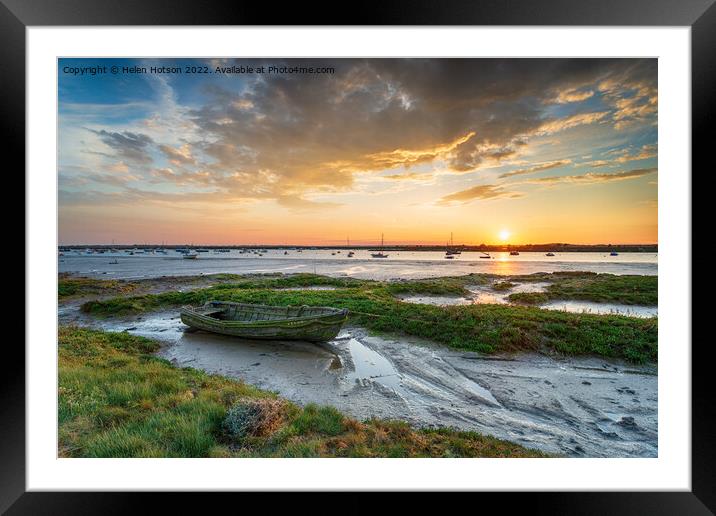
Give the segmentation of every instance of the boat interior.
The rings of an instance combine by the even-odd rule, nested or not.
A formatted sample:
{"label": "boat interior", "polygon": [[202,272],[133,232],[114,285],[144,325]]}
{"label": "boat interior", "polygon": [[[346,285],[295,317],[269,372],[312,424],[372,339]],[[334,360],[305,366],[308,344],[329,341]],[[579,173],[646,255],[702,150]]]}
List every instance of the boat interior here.
{"label": "boat interior", "polygon": [[283,320],[302,317],[323,316],[339,313],[341,311],[322,307],[298,306],[276,307],[277,306],[254,305],[249,305],[234,303],[209,303],[195,310],[202,315],[208,316],[219,320],[253,322],[258,321]]}

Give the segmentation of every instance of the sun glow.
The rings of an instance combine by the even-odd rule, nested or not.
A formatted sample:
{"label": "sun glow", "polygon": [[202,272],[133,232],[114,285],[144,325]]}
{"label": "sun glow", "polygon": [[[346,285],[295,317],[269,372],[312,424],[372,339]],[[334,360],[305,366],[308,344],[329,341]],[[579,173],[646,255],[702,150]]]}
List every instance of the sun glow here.
{"label": "sun glow", "polygon": [[510,232],[507,230],[504,229],[499,232],[499,237],[501,241],[506,241],[508,240],[510,236]]}

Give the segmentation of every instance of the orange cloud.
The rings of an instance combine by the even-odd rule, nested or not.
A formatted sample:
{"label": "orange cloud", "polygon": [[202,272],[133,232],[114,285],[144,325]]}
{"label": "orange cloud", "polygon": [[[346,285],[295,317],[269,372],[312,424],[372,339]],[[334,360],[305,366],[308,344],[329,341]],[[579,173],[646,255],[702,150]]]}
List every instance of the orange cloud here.
{"label": "orange cloud", "polygon": [[553,176],[541,178],[535,178],[524,181],[525,183],[539,184],[574,183],[580,183],[587,184],[626,180],[640,177],[657,172],[657,168],[652,168],[638,169],[613,173],[595,173],[591,172],[581,175],[557,176]]}
{"label": "orange cloud", "polygon": [[504,190],[504,188],[498,185],[491,185],[480,185],[445,196],[438,200],[437,204],[442,205],[449,205],[455,203],[466,203],[474,200],[481,199],[518,198],[524,196],[521,193]]}
{"label": "orange cloud", "polygon": [[512,177],[512,176],[529,174],[560,167],[570,164],[572,161],[568,159],[560,160],[543,163],[535,166],[523,169],[516,170],[502,174],[498,177],[503,178]]}

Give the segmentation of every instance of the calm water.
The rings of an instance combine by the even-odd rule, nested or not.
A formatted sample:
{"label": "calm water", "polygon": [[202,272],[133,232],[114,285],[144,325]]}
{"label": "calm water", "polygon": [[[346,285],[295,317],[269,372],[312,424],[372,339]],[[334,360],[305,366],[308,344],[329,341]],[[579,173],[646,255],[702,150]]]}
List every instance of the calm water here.
{"label": "calm water", "polygon": [[522,253],[518,256],[511,256],[507,253],[491,253],[492,259],[482,259],[479,252],[464,252],[458,258],[451,260],[444,259],[444,252],[428,252],[388,251],[389,257],[384,259],[372,259],[368,250],[357,250],[354,257],[348,258],[347,251],[305,250],[299,253],[291,249],[285,256],[283,250],[269,250],[261,256],[232,250],[228,253],[200,253],[196,260],[183,259],[181,254],[171,250],[165,254],[141,254],[129,255],[125,252],[96,254],[81,252],[68,252],[58,258],[59,272],[70,272],[84,275],[131,279],[178,275],[192,275],[222,273],[315,273],[333,276],[349,276],[368,279],[414,278],[459,275],[473,273],[491,273],[504,275],[564,271],[590,271],[600,273],[658,275],[657,253],[624,253],[614,257],[604,253],[558,253],[553,257],[548,257],[543,253]]}

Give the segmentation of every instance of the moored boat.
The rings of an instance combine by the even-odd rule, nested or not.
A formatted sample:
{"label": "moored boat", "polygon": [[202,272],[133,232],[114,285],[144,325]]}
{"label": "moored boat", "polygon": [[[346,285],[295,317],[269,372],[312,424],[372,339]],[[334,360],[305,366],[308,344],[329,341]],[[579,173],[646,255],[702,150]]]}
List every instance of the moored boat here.
{"label": "moored boat", "polygon": [[248,339],[280,340],[327,341],[332,339],[336,336],[347,319],[348,310],[329,307],[295,306],[275,306],[216,301],[210,301],[199,307],[185,306],[180,309],[180,320],[195,330],[201,330]]}
{"label": "moored boat", "polygon": [[446,258],[451,255],[460,255],[462,251],[454,247],[453,238],[453,234],[451,231],[450,238],[450,244],[446,246]]}
{"label": "moored boat", "polygon": [[371,253],[371,257],[374,258],[387,258],[388,256],[387,254],[383,253],[384,243],[383,233],[382,235],[381,233],[381,250],[377,253]]}

